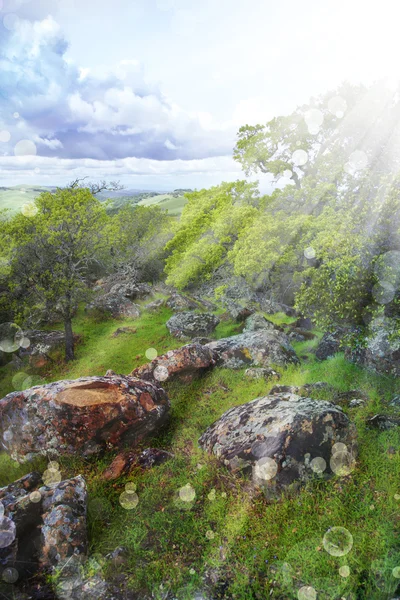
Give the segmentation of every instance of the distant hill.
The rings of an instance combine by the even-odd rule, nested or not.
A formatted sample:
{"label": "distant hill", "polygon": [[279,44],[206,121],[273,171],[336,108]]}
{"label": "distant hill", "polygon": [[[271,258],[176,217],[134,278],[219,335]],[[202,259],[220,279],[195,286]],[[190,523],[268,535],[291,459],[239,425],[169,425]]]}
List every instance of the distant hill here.
{"label": "distant hill", "polygon": [[[187,199],[182,195],[193,190],[187,189],[178,189],[171,192],[153,191],[133,189],[126,189],[113,192],[103,192],[97,195],[102,202],[108,199],[113,200],[112,209],[117,210],[127,202],[132,202],[141,206],[159,205],[163,209],[168,210],[169,214],[176,216],[180,216]],[[23,205],[34,200],[38,195],[44,191],[52,191],[56,189],[55,187],[45,186],[38,186],[18,185],[10,187],[0,187],[0,210],[8,209],[13,213],[21,209]]]}

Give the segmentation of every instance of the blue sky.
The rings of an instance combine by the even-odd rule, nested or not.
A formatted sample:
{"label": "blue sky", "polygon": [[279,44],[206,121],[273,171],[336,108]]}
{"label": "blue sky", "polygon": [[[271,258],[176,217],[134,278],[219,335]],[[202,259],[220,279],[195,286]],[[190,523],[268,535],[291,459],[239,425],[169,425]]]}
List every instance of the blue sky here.
{"label": "blue sky", "polygon": [[3,185],[30,184],[55,185],[86,175],[93,179],[117,179],[130,188],[172,189],[179,187],[200,188],[243,177],[240,168],[231,157],[237,131],[241,124],[263,122],[276,115],[288,113],[311,97],[335,88],[344,80],[368,83],[383,77],[398,78],[399,37],[397,31],[400,13],[397,1],[288,0],[204,0],[197,2],[184,0],[0,0],[0,166]]}

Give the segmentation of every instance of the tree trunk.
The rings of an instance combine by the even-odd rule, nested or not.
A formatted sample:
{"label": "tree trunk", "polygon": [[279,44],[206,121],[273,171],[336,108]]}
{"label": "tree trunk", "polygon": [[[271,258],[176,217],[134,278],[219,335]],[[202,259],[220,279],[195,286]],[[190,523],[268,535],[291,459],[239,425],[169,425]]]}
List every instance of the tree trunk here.
{"label": "tree trunk", "polygon": [[74,341],[72,327],[72,321],[71,317],[67,317],[64,319],[65,341],[65,359],[67,362],[74,359]]}

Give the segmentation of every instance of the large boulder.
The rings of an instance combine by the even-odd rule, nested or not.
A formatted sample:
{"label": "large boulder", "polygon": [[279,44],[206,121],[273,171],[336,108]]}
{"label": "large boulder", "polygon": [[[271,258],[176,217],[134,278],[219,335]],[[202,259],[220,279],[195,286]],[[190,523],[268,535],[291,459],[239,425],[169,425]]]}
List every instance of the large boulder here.
{"label": "large boulder", "polygon": [[325,477],[331,476],[333,472],[342,475],[347,474],[353,469],[356,452],[356,429],[341,408],[330,402],[301,397],[291,393],[266,396],[230,409],[205,431],[198,441],[204,450],[215,455],[232,471],[251,472],[254,485],[263,488],[270,497],[279,495],[283,490],[297,488],[316,474]]}
{"label": "large boulder", "polygon": [[220,321],[219,318],[211,313],[182,312],[182,313],[173,316],[167,321],[166,325],[171,334],[175,337],[182,339],[192,338],[200,336],[206,336],[212,333]]}
{"label": "large boulder", "polygon": [[206,347],[200,344],[188,344],[178,349],[169,351],[165,354],[158,357],[152,361],[135,369],[130,375],[150,381],[162,381],[174,379],[178,379],[184,383],[188,383],[215,365],[215,359],[213,351]]}
{"label": "large boulder", "polygon": [[29,460],[36,455],[54,457],[64,454],[95,454],[105,449],[121,448],[126,444],[135,445],[147,435],[156,430],[164,423],[168,415],[170,404],[168,397],[163,389],[153,383],[132,377],[112,375],[103,377],[86,377],[75,380],[60,381],[9,394],[0,401],[0,435],[3,447],[13,459],[22,462]]}
{"label": "large boulder", "polygon": [[298,364],[299,360],[286,335],[277,331],[263,330],[245,333],[211,342],[205,346],[209,348],[216,354],[218,365],[228,368],[237,369],[253,366],[268,367],[275,365],[280,366],[287,366],[289,363]]}
{"label": "large boulder", "polygon": [[349,360],[378,373],[389,375],[396,377],[400,377],[400,339],[398,335],[400,320],[384,316],[380,316],[373,319],[370,324],[363,345],[357,349],[351,348],[345,348],[345,355]]}
{"label": "large boulder", "polygon": [[[61,482],[61,475],[57,469],[52,467],[43,475],[44,483],[39,473],[34,472],[11,484],[0,489],[0,500],[4,510],[4,515],[1,519],[0,542],[0,562],[3,568],[17,570],[19,582],[31,577],[36,572],[55,568],[73,555],[82,562],[87,555],[88,545],[86,522],[87,500],[86,482],[81,475]],[[55,482],[50,483],[47,478]]]}
{"label": "large boulder", "polygon": [[124,296],[119,293],[110,292],[99,296],[86,306],[86,310],[90,313],[98,314],[105,318],[109,317],[118,318],[138,318],[140,315],[140,307]]}

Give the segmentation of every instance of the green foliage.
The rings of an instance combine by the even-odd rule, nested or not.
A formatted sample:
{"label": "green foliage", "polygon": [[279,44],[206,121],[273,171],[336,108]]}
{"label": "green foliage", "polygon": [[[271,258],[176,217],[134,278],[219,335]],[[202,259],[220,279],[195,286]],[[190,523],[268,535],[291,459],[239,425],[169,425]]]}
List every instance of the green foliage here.
{"label": "green foliage", "polygon": [[234,183],[223,183],[208,190],[203,190],[187,194],[188,202],[184,208],[178,230],[173,238],[167,245],[167,251],[171,253],[166,262],[167,283],[182,288],[196,281],[209,278],[217,267],[225,262],[229,251],[234,244],[240,231],[256,217],[259,200],[255,184],[250,184],[243,181],[238,181]]}

